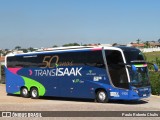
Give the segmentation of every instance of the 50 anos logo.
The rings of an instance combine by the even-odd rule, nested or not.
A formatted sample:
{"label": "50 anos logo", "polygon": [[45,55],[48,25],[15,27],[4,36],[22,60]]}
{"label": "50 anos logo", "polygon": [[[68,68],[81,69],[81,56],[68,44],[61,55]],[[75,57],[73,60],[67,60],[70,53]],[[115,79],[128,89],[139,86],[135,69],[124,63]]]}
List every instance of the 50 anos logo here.
{"label": "50 anos logo", "polygon": [[[72,61],[67,61],[59,62],[59,56],[55,55],[53,56],[44,56],[42,63],[43,66],[39,68],[43,68],[41,69],[38,69],[34,70],[35,76],[82,76],[81,72],[82,68],[83,67],[71,67],[67,68],[65,67],[65,68],[61,66],[72,66],[73,66]],[[30,75],[32,75],[32,71],[30,71]],[[51,68],[49,69],[43,69],[44,68]]]}

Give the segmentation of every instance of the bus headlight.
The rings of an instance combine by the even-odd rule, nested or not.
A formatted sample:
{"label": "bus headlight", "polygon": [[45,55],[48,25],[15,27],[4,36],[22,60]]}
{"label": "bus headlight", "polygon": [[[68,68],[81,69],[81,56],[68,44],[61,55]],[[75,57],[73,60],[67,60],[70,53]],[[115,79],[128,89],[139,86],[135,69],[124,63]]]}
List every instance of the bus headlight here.
{"label": "bus headlight", "polygon": [[137,89],[132,90],[138,94],[139,93]]}

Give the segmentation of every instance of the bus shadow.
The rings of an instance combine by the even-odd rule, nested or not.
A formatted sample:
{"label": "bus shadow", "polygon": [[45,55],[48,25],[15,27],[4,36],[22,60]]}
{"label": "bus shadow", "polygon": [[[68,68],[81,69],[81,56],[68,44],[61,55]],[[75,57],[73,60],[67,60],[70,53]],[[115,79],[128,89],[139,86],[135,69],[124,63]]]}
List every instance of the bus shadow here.
{"label": "bus shadow", "polygon": [[[99,102],[97,102],[93,99],[86,99],[72,98],[57,97],[42,97],[39,99],[53,100],[53,101],[56,100],[61,101],[65,101],[80,102],[84,102],[95,103],[93,102],[97,103]],[[118,100],[113,100],[109,101],[109,103],[114,104],[122,104],[131,105],[146,104],[148,103],[148,100],[140,100],[132,101]]]}
{"label": "bus shadow", "polygon": [[[78,102],[82,102],[95,103],[93,102],[98,103],[93,99],[83,99],[85,98],[82,99],[78,98],[74,98],[60,97],[52,97],[44,96],[46,97],[41,97],[38,99],[45,100],[49,100],[56,101],[54,100],[59,101],[65,101]],[[134,105],[143,104],[147,104],[149,100],[145,100],[147,99],[143,100],[138,100],[132,101],[118,100],[110,100],[109,103],[105,103],[107,104],[111,103],[112,104],[122,104],[126,105],[124,104],[129,105]],[[22,96],[19,95],[11,94],[7,94],[7,96],[20,97]]]}
{"label": "bus shadow", "polygon": [[147,104],[148,102],[148,100],[138,100],[132,101],[118,100],[113,100],[111,101],[110,102],[110,103],[115,104],[120,104],[133,105],[143,104]]}
{"label": "bus shadow", "polygon": [[15,94],[9,94],[9,93],[5,95],[9,96],[20,97],[22,96]]}
{"label": "bus shadow", "polygon": [[89,102],[93,103],[95,101],[92,99],[84,99],[74,98],[60,97],[40,97],[40,99],[49,100],[51,100],[56,101],[54,100],[61,101],[66,101],[79,102]]}
{"label": "bus shadow", "polygon": [[[92,99],[84,99],[74,98],[60,97],[56,97],[52,96],[54,97],[46,96],[42,96],[38,99],[43,100],[49,100],[56,101],[54,100],[59,101],[66,101],[79,102],[92,102],[93,104],[94,100]],[[11,94],[7,94],[7,96],[11,96],[19,98],[17,97],[21,98],[25,98],[20,96],[21,95]],[[27,99],[26,97],[25,99]],[[31,99],[31,98],[30,97],[30,99]],[[35,98],[35,100],[36,100],[36,99]]]}

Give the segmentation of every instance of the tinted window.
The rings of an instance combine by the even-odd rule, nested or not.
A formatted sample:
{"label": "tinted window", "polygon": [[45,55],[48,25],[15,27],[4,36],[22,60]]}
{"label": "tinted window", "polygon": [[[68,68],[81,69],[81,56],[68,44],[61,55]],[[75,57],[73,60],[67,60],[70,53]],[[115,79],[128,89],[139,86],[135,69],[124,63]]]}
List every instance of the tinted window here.
{"label": "tinted window", "polygon": [[99,67],[104,67],[103,57],[102,56],[102,52],[100,51],[88,51],[84,52],[69,52],[63,53],[45,54],[38,55],[26,56],[18,56],[8,57],[7,60],[7,66],[10,67],[49,67],[54,67],[57,62],[58,67],[59,66],[80,66],[85,65]]}
{"label": "tinted window", "polygon": [[108,50],[106,51],[105,51],[108,65],[113,64],[123,63],[123,59],[121,54],[120,51],[114,50]]}
{"label": "tinted window", "polygon": [[90,52],[90,51],[88,52],[77,52],[67,53],[57,54],[59,57],[59,62],[60,66],[62,62],[62,66],[64,62],[65,63],[69,62],[74,66],[83,65],[94,66],[99,67],[104,66],[103,58],[102,56],[102,52],[100,51],[94,51]]}
{"label": "tinted window", "polygon": [[129,63],[130,65],[131,61],[140,60],[144,60],[143,53],[142,55],[141,51],[137,50],[127,50],[129,51],[124,51],[124,53],[127,63]]}
{"label": "tinted window", "polygon": [[43,61],[42,63],[43,59],[44,56],[40,55],[39,56],[35,55],[33,56],[18,56],[8,57],[7,60],[7,66],[10,67],[34,67],[43,66]]}

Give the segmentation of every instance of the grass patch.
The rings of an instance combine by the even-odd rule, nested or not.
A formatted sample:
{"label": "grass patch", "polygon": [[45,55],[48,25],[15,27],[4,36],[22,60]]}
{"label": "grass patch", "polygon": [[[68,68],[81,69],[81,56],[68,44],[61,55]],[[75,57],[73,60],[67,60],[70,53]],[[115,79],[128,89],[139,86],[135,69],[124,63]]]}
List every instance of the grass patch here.
{"label": "grass patch", "polygon": [[[150,70],[149,74],[150,76],[150,80],[152,92],[153,95],[160,95],[160,73],[158,72],[154,72],[153,70],[153,66],[152,65],[148,65],[149,70]],[[148,62],[154,63],[158,65],[159,69],[160,67],[160,51],[155,51],[157,52],[152,52],[144,53],[145,60]]]}
{"label": "grass patch", "polygon": [[149,76],[150,74],[150,80],[152,92],[153,95],[160,95],[160,73],[158,72],[156,72],[150,71]]}
{"label": "grass patch", "polygon": [[160,60],[160,51],[155,51],[157,52],[152,52],[144,53],[144,55],[146,59],[146,61],[150,62],[155,61],[156,61],[156,58],[159,58]]}

